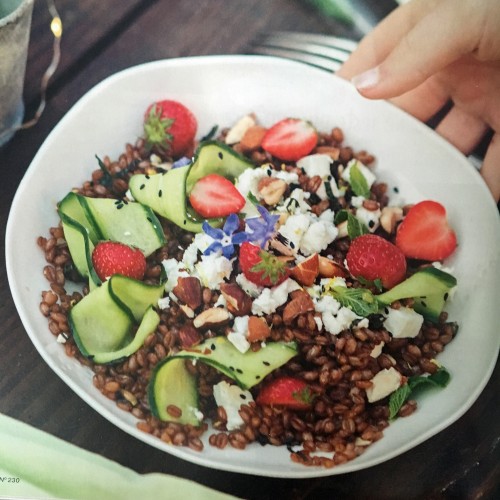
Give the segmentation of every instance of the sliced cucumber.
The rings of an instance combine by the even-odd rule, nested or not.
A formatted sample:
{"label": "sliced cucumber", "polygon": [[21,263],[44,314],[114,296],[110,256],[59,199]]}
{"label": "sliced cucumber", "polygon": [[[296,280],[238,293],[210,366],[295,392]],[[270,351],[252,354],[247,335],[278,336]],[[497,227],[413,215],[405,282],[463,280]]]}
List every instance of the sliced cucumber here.
{"label": "sliced cucumber", "polygon": [[124,308],[128,309],[130,313],[134,318],[136,322],[140,322],[144,315],[146,310],[152,305],[156,305],[164,293],[165,289],[163,282],[157,285],[150,285],[140,281],[127,277],[119,275],[113,275],[110,281],[109,288],[109,292],[114,299]]}
{"label": "sliced cucumber", "polygon": [[131,330],[134,320],[130,313],[119,305],[109,293],[109,279],[87,295],[69,311],[68,320],[76,343],[83,355],[92,358],[97,354],[115,351],[120,349],[132,341]]}
{"label": "sliced cucumber", "polygon": [[379,303],[383,305],[388,305],[397,300],[408,298],[412,298],[415,300],[414,309],[430,321],[437,322],[450,292],[457,284],[456,278],[450,274],[431,266],[418,271],[407,279],[386,292],[376,296]]}
{"label": "sliced cucumber", "polygon": [[86,228],[89,234],[90,240],[94,243],[104,238],[99,229],[88,217],[88,214],[82,201],[84,197],[73,192],[69,192],[58,205],[58,212],[60,216],[65,215],[77,222],[81,225]]}
{"label": "sliced cucumber", "polygon": [[[244,170],[256,167],[249,160],[238,154],[228,146],[216,141],[208,141],[201,144],[196,153],[192,164],[172,169],[161,174],[147,175],[140,174],[132,176],[129,182],[129,188],[135,200],[148,206],[159,215],[168,219],[187,231],[198,232],[202,231],[202,222],[187,204],[187,199],[192,188],[197,181],[208,174],[215,173],[234,181]],[[220,226],[223,219],[210,219],[210,224],[214,226]]]}
{"label": "sliced cucumber", "polygon": [[146,257],[165,244],[165,239],[161,224],[151,209],[147,206],[138,203],[112,199],[81,197],[81,201],[87,212],[89,220],[93,221],[105,240],[117,241],[140,249]]}
{"label": "sliced cucumber", "polygon": [[150,333],[155,331],[160,321],[160,318],[157,312],[150,306],[145,313],[135,335],[130,342],[120,349],[113,351],[96,353],[93,358],[94,362],[102,364],[113,363],[121,361],[134,353],[141,348]]}
{"label": "sliced cucumber", "polygon": [[[152,414],[163,421],[170,421],[198,426],[200,422],[198,416],[198,397],[196,377],[191,374],[187,369],[185,363],[185,359],[181,357],[174,356],[167,358],[154,369],[151,381],[148,387],[148,397]],[[177,416],[173,413],[168,413],[167,408],[172,404],[181,411],[181,415]]]}
{"label": "sliced cucumber", "polygon": [[214,173],[222,176],[234,182],[237,177],[244,171],[249,168],[255,168],[255,165],[247,158],[237,153],[231,148],[224,144],[218,141],[206,141],[201,143],[197,150],[186,181],[186,193],[189,194],[197,181],[206,176]]}
{"label": "sliced cucumber", "polygon": [[186,185],[186,178],[189,171],[190,165],[173,169],[161,174],[147,175],[140,174],[132,176],[129,182],[129,188],[135,200],[142,204],[147,205],[159,215],[171,221],[180,227],[191,232],[200,232],[202,229],[202,222],[194,220],[190,216],[187,210]]}
{"label": "sliced cucumber", "polygon": [[[255,352],[249,351],[243,354],[239,351],[228,341],[226,337],[220,336],[205,341],[201,344],[190,350],[181,351],[173,356],[166,358],[155,367],[148,389],[148,396],[151,410],[155,416],[166,421],[177,421],[183,423],[199,423],[196,415],[197,401],[196,378],[186,369],[185,360],[189,359],[203,362],[215,368],[237,382],[243,389],[248,389],[262,381],[264,377],[297,355],[297,346],[293,343],[273,342]],[[167,411],[167,405],[173,405],[182,410],[182,415],[179,420]]]}
{"label": "sliced cucumber", "polygon": [[65,238],[74,264],[79,274],[84,278],[89,278],[89,283],[91,288],[101,283],[93,267],[91,257],[94,246],[92,242],[87,228],[82,225],[68,216],[62,211],[60,215]]}
{"label": "sliced cucumber", "polygon": [[[140,339],[144,329],[149,329],[146,335],[156,328],[157,324],[151,330],[151,325],[156,321],[157,313],[151,310],[157,303],[163,292],[163,285],[152,286],[136,280],[118,275],[114,275],[100,286],[93,290],[71,309],[69,313],[69,325],[76,343],[82,354],[93,359],[99,363],[117,361],[135,352],[143,343]],[[134,324],[142,323],[134,338],[132,334]]]}

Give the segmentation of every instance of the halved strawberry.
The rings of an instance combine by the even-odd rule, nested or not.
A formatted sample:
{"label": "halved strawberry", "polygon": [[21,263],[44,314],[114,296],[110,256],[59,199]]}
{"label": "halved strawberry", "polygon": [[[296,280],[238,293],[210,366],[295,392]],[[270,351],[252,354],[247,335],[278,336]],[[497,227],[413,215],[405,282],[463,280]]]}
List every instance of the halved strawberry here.
{"label": "halved strawberry", "polygon": [[161,100],[150,105],[147,109],[144,118],[144,130],[146,142],[146,146],[151,149],[155,148],[174,157],[178,157],[190,153],[193,148],[194,140],[197,130],[197,120],[191,111],[185,105],[173,100]]}
{"label": "halved strawberry", "polygon": [[271,381],[261,389],[256,399],[256,403],[260,405],[278,405],[287,407],[291,409],[302,410],[306,410],[311,407],[314,395],[309,385],[304,380],[294,377],[286,376],[282,376]]}
{"label": "halved strawberry", "polygon": [[288,118],[280,121],[273,125],[266,133],[262,141],[262,148],[269,153],[279,159],[287,161],[296,161],[310,153],[317,144],[318,139],[318,135],[316,130],[310,122],[300,119],[292,118]]}
{"label": "halved strawberry", "polygon": [[245,200],[233,183],[224,177],[217,174],[209,174],[196,182],[189,196],[189,201],[196,212],[206,218],[222,217],[230,215],[232,213],[237,213],[245,206]]}
{"label": "halved strawberry", "polygon": [[113,275],[118,274],[139,280],[143,279],[146,268],[146,261],[144,255],[139,249],[133,248],[122,243],[109,241],[98,242],[92,253],[92,262],[95,270],[99,278],[104,281]]}
{"label": "halved strawberry", "polygon": [[240,247],[239,258],[240,269],[248,280],[260,286],[270,287],[278,285],[288,278],[289,274],[289,270],[284,261],[270,253],[262,249],[258,246],[248,242],[244,242]]}
{"label": "halved strawberry", "polygon": [[319,273],[319,257],[317,253],[315,253],[298,264],[290,270],[291,276],[300,284],[304,286],[312,286],[315,280]]}
{"label": "halved strawberry", "polygon": [[445,207],[439,203],[431,200],[425,200],[414,205],[409,211],[404,219],[399,226],[396,235],[396,244],[407,257],[417,259],[432,261],[442,260],[451,255],[457,246],[457,240],[455,232],[449,225],[447,220]]}
{"label": "halved strawberry", "polygon": [[370,234],[365,234],[356,238],[352,241],[346,256],[346,260],[349,271],[354,278],[361,278],[367,281],[373,282],[380,280],[385,289],[389,289],[405,279],[407,266],[405,257],[402,251],[396,246],[378,235]]}

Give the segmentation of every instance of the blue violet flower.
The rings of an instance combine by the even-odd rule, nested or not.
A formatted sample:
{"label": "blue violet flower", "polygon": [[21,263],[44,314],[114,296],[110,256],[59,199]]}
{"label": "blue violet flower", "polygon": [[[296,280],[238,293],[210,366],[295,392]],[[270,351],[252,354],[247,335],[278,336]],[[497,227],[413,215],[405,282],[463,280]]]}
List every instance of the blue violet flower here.
{"label": "blue violet flower", "polygon": [[279,215],[273,215],[264,207],[258,204],[257,209],[261,215],[261,217],[257,217],[246,219],[246,223],[251,232],[248,233],[249,241],[259,243],[260,247],[264,248],[269,240],[274,236],[276,224],[279,218]]}
{"label": "blue violet flower", "polygon": [[207,255],[221,250],[224,257],[229,259],[235,252],[235,245],[239,245],[248,240],[248,236],[244,231],[236,232],[239,228],[240,223],[237,214],[232,214],[227,217],[225,224],[222,229],[218,228],[214,228],[206,221],[203,223],[202,228],[204,232],[214,240],[203,253]]}

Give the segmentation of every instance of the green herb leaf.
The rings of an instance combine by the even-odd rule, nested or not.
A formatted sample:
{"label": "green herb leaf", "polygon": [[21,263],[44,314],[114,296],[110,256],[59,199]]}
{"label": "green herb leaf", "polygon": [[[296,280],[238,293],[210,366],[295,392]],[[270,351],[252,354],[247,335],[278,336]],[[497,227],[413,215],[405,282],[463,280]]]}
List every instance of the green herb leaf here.
{"label": "green herb leaf", "polygon": [[218,125],[214,125],[205,136],[201,138],[200,142],[206,141],[215,138],[218,128]]}
{"label": "green herb leaf", "polygon": [[112,176],[106,167],[103,161],[96,155],[95,156],[96,160],[97,158],[98,164],[103,173],[103,176],[100,182],[102,185],[108,188],[111,188],[113,180]]}
{"label": "green herb leaf", "polygon": [[250,191],[249,191],[247,195],[247,199],[255,206],[260,205],[259,201],[255,195]]}
{"label": "green herb leaf", "polygon": [[423,388],[430,387],[435,387],[444,388],[448,384],[451,377],[448,371],[444,367],[440,367],[436,373],[428,376],[414,376],[409,378],[407,384],[402,386],[392,393],[389,399],[389,419],[392,420],[396,418],[399,411],[404,404],[414,392],[417,387]]}
{"label": "green herb leaf", "polygon": [[337,225],[347,220],[349,212],[346,210],[344,209],[337,212],[334,217],[334,223]]}
{"label": "green herb leaf", "polygon": [[351,167],[349,173],[350,183],[353,191],[357,196],[361,196],[365,198],[369,197],[371,192],[367,181],[360,169],[357,162]]}
{"label": "green herb leaf", "polygon": [[398,412],[409,397],[412,391],[408,383],[401,386],[395,391],[391,395],[389,401],[389,420],[394,420],[397,416]]}
{"label": "green herb leaf", "polygon": [[372,293],[368,289],[360,288],[349,288],[341,286],[334,286],[327,291],[341,304],[341,305],[350,309],[359,316],[366,317],[377,312],[378,312],[378,303]]}
{"label": "green herb leaf", "polygon": [[352,213],[348,212],[347,219],[347,229],[348,235],[351,240],[355,238],[364,234],[368,234],[369,232],[367,226],[357,219]]}

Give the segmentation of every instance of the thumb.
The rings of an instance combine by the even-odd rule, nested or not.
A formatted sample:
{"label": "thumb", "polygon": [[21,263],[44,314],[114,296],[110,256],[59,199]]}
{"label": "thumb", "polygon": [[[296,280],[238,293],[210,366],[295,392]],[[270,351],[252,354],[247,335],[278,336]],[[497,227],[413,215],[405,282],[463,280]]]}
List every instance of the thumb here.
{"label": "thumb", "polygon": [[389,54],[379,65],[364,72],[352,78],[352,82],[361,94],[369,98],[389,99],[398,96],[411,90],[423,83],[425,80],[462,56],[471,52],[477,47],[480,39],[480,24],[474,13],[467,7],[468,2],[452,0],[443,0],[417,23],[399,42]]}

